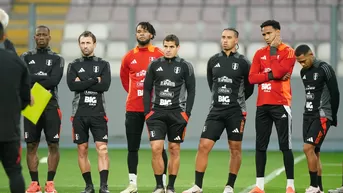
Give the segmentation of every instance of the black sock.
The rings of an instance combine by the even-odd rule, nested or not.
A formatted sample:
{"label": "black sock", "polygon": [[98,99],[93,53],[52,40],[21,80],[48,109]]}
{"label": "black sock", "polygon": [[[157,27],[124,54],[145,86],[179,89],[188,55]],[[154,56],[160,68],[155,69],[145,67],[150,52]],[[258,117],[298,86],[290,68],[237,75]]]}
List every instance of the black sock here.
{"label": "black sock", "polygon": [[39,185],[38,172],[39,171],[34,172],[32,171],[28,172],[30,173],[31,179],[33,181],[37,181]]}
{"label": "black sock", "polygon": [[322,176],[317,176],[317,182],[319,187],[321,191],[323,191],[322,178]]}
{"label": "black sock", "polygon": [[138,158],[138,153],[137,151],[133,152],[128,151],[130,152],[128,152],[127,162],[128,166],[128,170],[130,174],[135,174],[137,175]]}
{"label": "black sock", "polygon": [[47,181],[53,181],[56,173],[55,171],[49,171],[47,177]]}
{"label": "black sock", "polygon": [[159,186],[163,186],[163,184],[162,175],[157,175],[155,174],[156,185]]}
{"label": "black sock", "polygon": [[292,151],[293,150],[285,150],[287,151],[282,151],[283,153],[283,158],[285,170],[286,175],[287,179],[294,179],[294,157]]}
{"label": "black sock", "polygon": [[100,171],[100,185],[107,185],[109,171],[107,170],[104,170]]}
{"label": "black sock", "polygon": [[82,174],[83,177],[86,184],[87,185],[93,185],[91,174],[91,172],[86,172]]}
{"label": "black sock", "polygon": [[168,182],[168,186],[167,187],[171,189],[174,189],[175,179],[176,181],[176,175],[169,175]]}
{"label": "black sock", "polygon": [[235,182],[237,175],[235,174],[229,173],[229,175],[228,180],[226,185],[228,185],[232,187],[233,189],[234,187]]}
{"label": "black sock", "polygon": [[205,172],[201,172],[195,171],[195,184],[200,188],[202,188],[204,173]]}
{"label": "black sock", "polygon": [[309,171],[310,177],[310,186],[314,187],[318,187],[317,178],[318,178],[317,175],[317,171],[313,172]]}
{"label": "black sock", "polygon": [[167,154],[165,150],[166,149],[163,149],[162,156],[164,163],[164,170],[163,174],[167,174],[168,164],[168,159]]}
{"label": "black sock", "polygon": [[267,156],[266,151],[256,150],[255,157],[256,173],[256,177],[264,177],[265,171],[266,162]]}

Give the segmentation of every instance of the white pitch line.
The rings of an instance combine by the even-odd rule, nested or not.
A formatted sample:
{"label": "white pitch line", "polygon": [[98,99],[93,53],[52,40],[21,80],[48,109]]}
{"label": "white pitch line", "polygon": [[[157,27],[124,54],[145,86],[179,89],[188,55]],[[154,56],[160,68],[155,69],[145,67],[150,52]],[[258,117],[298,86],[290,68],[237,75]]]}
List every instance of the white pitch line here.
{"label": "white pitch line", "polygon": [[[285,171],[285,168],[283,167],[281,167],[275,170],[271,173],[265,177],[265,184],[266,184],[271,181],[278,176],[283,172]],[[296,157],[294,160],[294,165],[300,162],[306,158],[306,156],[304,155],[303,155]],[[246,193],[250,191],[250,190],[256,186],[256,184],[254,184],[250,185],[250,186],[246,188],[242,191],[239,193]]]}

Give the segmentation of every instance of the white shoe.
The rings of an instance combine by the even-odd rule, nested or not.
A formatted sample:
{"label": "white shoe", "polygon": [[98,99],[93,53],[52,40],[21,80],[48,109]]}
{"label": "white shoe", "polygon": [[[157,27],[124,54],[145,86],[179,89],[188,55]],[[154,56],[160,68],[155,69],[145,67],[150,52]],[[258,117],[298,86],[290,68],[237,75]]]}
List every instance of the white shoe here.
{"label": "white shoe", "polygon": [[202,189],[200,188],[196,185],[195,185],[189,189],[182,192],[183,193],[202,193]]}
{"label": "white shoe", "polygon": [[334,190],[329,190],[328,193],[343,193],[343,186]]}
{"label": "white shoe", "polygon": [[135,184],[129,184],[129,186],[124,190],[119,193],[137,193],[138,192],[137,187]]}
{"label": "white shoe", "polygon": [[234,193],[233,188],[231,186],[227,185],[224,190],[223,193]]}
{"label": "white shoe", "polygon": [[165,191],[164,187],[156,187],[152,193],[165,193]]}
{"label": "white shoe", "polygon": [[318,187],[316,187],[310,186],[310,187],[306,189],[305,193],[320,193],[320,191]]}
{"label": "white shoe", "polygon": [[168,189],[167,188],[166,193],[176,193],[175,190]]}

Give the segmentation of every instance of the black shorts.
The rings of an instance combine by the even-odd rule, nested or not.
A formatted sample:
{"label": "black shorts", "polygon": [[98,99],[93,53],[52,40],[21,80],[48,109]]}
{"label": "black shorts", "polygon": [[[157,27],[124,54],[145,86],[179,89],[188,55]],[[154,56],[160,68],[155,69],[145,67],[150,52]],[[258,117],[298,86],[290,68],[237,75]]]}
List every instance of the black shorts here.
{"label": "black shorts", "polygon": [[303,139],[304,143],[311,144],[317,148],[317,152],[319,152],[319,148],[320,148],[330,127],[331,123],[327,118],[321,117],[308,117],[304,116],[303,119]]}
{"label": "black shorts", "polygon": [[12,141],[10,142],[0,142],[0,161],[2,162],[4,169],[6,172],[7,173],[16,172],[20,171],[21,174],[21,155],[22,149],[20,143],[20,141]]}
{"label": "black shorts", "polygon": [[273,123],[275,123],[276,130],[278,135],[279,147],[280,150],[287,150],[292,149],[291,137],[292,133],[292,120],[291,109],[289,106],[281,105],[264,105],[262,106],[258,106],[256,112],[255,122],[256,136],[256,150],[260,150],[263,151],[267,150],[269,143],[272,130]]}
{"label": "black shorts", "polygon": [[47,142],[54,143],[55,143],[59,142],[60,136],[61,124],[62,114],[58,106],[50,105],[48,105],[42,114],[36,125],[35,125],[30,121],[28,119],[24,118],[24,136],[25,140],[27,143],[38,142],[40,141],[42,130],[44,130],[45,137]]}
{"label": "black shorts", "polygon": [[150,141],[159,140],[165,140],[165,136],[167,135],[168,139],[169,142],[176,143],[182,143],[184,140],[185,135],[186,131],[186,127],[188,122],[188,118],[185,112],[157,112],[151,111],[146,117],[146,122],[149,133],[149,137]]}
{"label": "black shorts", "polygon": [[240,110],[234,112],[232,110],[224,112],[216,112],[212,110],[211,111],[208,115],[201,135],[201,138],[211,139],[211,140],[215,141],[219,140],[224,130],[225,129],[226,129],[227,135],[228,140],[237,141],[242,141],[245,123],[245,117]]}
{"label": "black shorts", "polygon": [[108,124],[107,126],[108,118],[105,116],[76,116],[71,118],[72,123],[73,137],[73,142],[77,144],[88,143],[89,139],[89,129],[91,132],[95,143],[96,142],[108,142]]}

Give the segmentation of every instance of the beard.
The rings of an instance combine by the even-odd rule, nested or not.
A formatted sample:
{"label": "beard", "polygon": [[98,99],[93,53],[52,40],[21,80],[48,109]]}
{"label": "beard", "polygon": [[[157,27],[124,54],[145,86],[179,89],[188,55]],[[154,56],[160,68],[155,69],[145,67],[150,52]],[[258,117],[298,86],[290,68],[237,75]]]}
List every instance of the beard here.
{"label": "beard", "polygon": [[140,46],[144,46],[150,43],[150,39],[144,40],[146,41],[142,41],[138,39],[137,40],[137,41]]}

